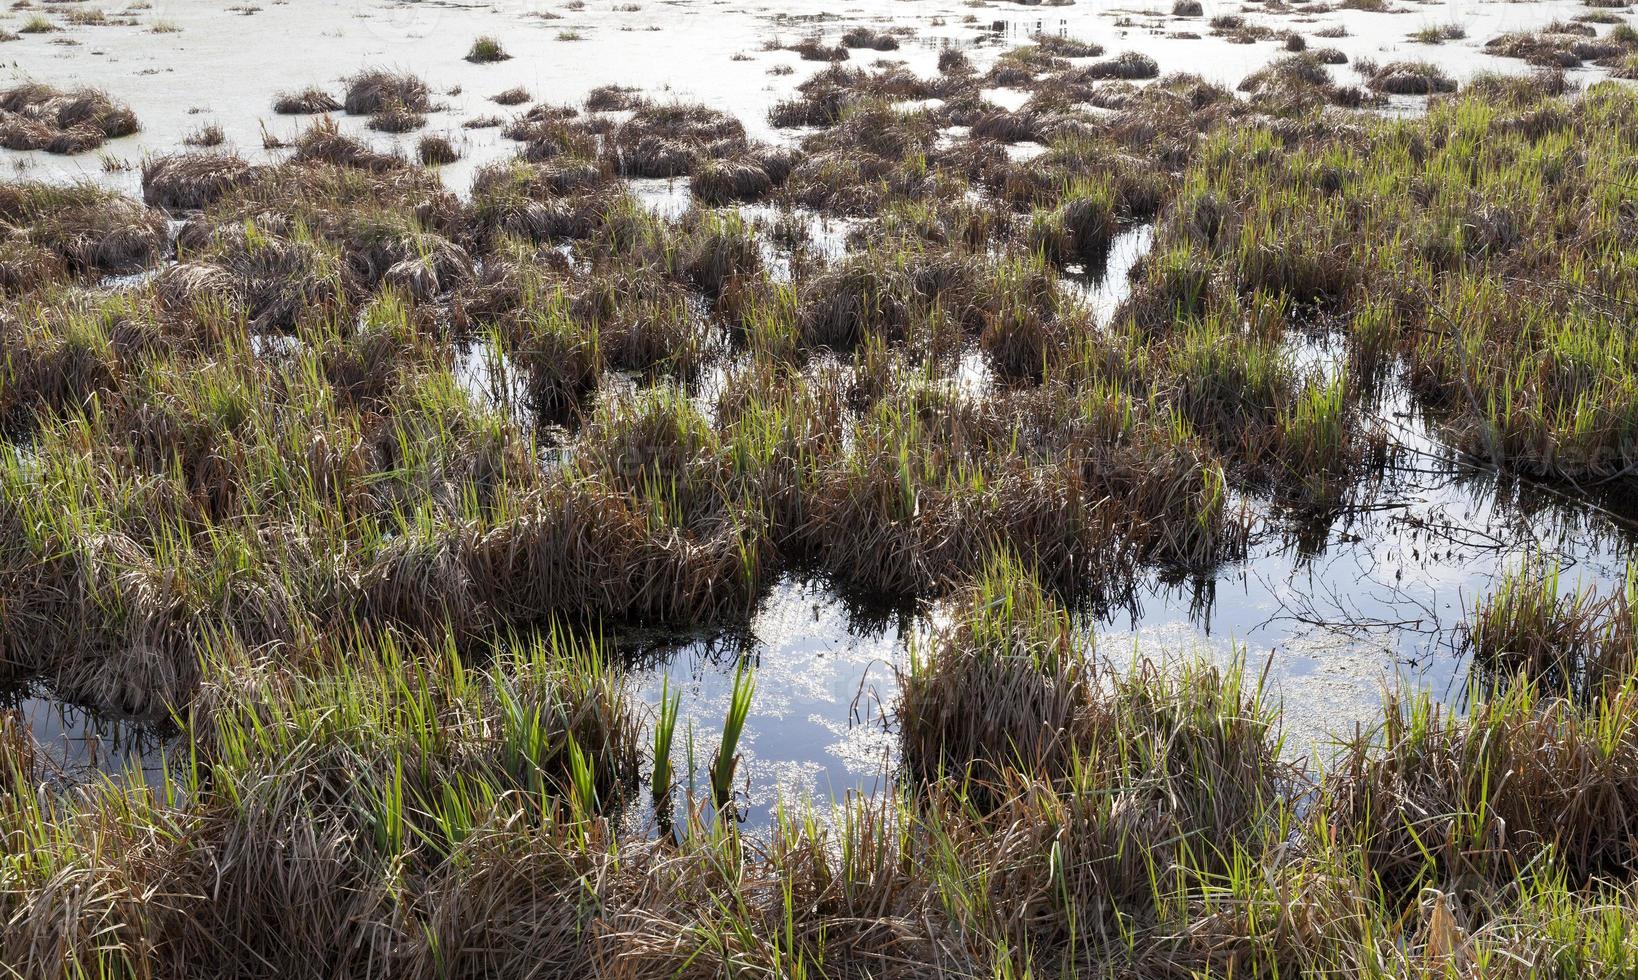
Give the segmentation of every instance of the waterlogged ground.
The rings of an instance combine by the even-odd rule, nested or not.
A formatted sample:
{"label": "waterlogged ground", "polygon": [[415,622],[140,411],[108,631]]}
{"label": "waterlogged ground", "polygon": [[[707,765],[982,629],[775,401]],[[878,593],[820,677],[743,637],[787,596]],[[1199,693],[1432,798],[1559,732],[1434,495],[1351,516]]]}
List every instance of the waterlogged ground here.
{"label": "waterlogged ground", "polygon": [[[1392,687],[1426,688],[1459,711],[1467,695],[1467,661],[1456,649],[1461,621],[1477,600],[1527,559],[1545,557],[1560,564],[1562,590],[1593,589],[1605,595],[1622,589],[1638,523],[1629,502],[1577,495],[1568,487],[1499,479],[1481,460],[1459,458],[1441,447],[1405,396],[1392,391],[1373,414],[1392,444],[1392,465],[1331,520],[1293,521],[1253,499],[1243,502],[1259,514],[1249,556],[1207,580],[1163,581],[1151,575],[1124,604],[1079,616],[1085,642],[1116,663],[1204,654],[1224,664],[1240,659],[1266,672],[1282,704],[1288,754],[1324,758],[1332,742],[1380,719],[1381,696]],[[644,689],[657,702],[661,675],[685,692],[683,714],[701,735],[699,758],[709,760],[739,655],[752,656],[760,667],[758,697],[748,729],[751,815],[766,817],[776,799],[868,789],[879,781],[897,743],[889,736],[895,689],[894,663],[903,666],[926,621],[855,607],[810,584],[792,583],[777,588],[753,623],[749,636],[678,644]]]}
{"label": "waterlogged ground", "polygon": [[[1172,17],[1169,3],[1080,2],[1070,6],[972,5],[944,0],[842,6],[811,2],[725,4],[691,0],[637,3],[441,2],[266,2],[232,6],[183,0],[102,7],[111,24],[78,27],[58,16],[60,32],[24,35],[0,48],[12,78],[107,88],[139,110],[144,131],[107,147],[107,157],[135,165],[145,153],[174,151],[182,139],[207,124],[220,126],[231,148],[252,157],[261,154],[265,133],[289,140],[304,121],[271,114],[272,94],[316,84],[334,90],[342,78],[367,65],[413,70],[440,93],[427,129],[398,139],[407,147],[424,132],[443,133],[465,144],[466,155],[445,172],[450,185],[461,188],[480,164],[515,151],[494,129],[466,130],[461,124],[474,117],[508,113],[489,97],[520,85],[537,101],[574,102],[599,85],[618,84],[707,103],[741,118],[755,139],[789,139],[766,122],[766,109],[819,67],[789,50],[765,50],[768,45],[863,24],[883,31],[901,25],[915,30],[894,52],[853,50],[850,65],[902,62],[917,74],[930,74],[942,47],[966,48],[981,69],[997,54],[1039,32],[1060,33],[1102,44],[1112,54],[1135,49],[1155,58],[1162,72],[1187,71],[1233,87],[1281,50],[1278,39],[1245,44],[1212,34],[1207,23],[1218,14],[1240,15],[1248,24],[1304,34],[1313,46],[1335,47],[1352,59],[1432,58],[1458,80],[1481,70],[1520,67],[1479,50],[1485,40],[1504,32],[1529,29],[1585,11],[1578,1],[1396,3],[1391,14],[1349,9],[1310,14],[1298,3],[1276,13],[1221,0],[1205,0],[1203,17]],[[135,190],[135,171],[108,173],[95,153],[68,159],[37,153],[7,155],[30,175],[91,179]],[[512,59],[479,67],[462,59],[472,38],[487,34],[501,38]],[[1433,46],[1409,40],[1417,30],[1460,24],[1468,37]],[[13,9],[0,23],[15,31],[40,9],[91,7],[87,2]],[[990,90],[994,102],[1023,101],[1025,93]],[[342,122],[366,133],[359,118]]]}
{"label": "waterlogged ground", "polygon": [[[1394,12],[1241,9],[1237,3],[1206,2],[1203,17],[1178,18],[1148,5],[1081,2],[1071,6],[974,5],[923,0],[890,5],[655,3],[627,4],[276,2],[225,9],[218,3],[163,0],[105,11],[109,24],[72,25],[62,11],[85,3],[16,9],[0,18],[13,31],[42,11],[61,31],[26,34],[0,47],[9,79],[102,87],[137,110],[143,132],[74,158],[4,151],[18,175],[36,179],[96,181],[137,195],[143,156],[172,150],[205,125],[220,126],[228,147],[250,158],[278,158],[263,142],[291,139],[306,120],[272,115],[273,93],[314,84],[339,92],[341,78],[369,65],[413,70],[440,92],[427,128],[401,138],[368,133],[361,118],[341,118],[344,127],[407,152],[424,133],[448,134],[464,152],[444,178],[462,192],[478,165],[516,151],[496,130],[462,127],[473,116],[510,114],[488,97],[522,85],[535,101],[574,102],[599,85],[619,84],[703,102],[737,115],[757,139],[790,140],[766,121],[767,108],[820,67],[774,45],[855,25],[914,28],[896,52],[852,51],[852,65],[898,62],[929,75],[942,47],[961,46],[983,68],[996,53],[1038,32],[1059,33],[1153,56],[1163,72],[1192,71],[1232,86],[1280,52],[1278,39],[1245,44],[1209,35],[1208,19],[1228,13],[1364,59],[1432,59],[1458,79],[1483,69],[1520,69],[1480,50],[1485,39],[1584,12],[1581,3],[1394,3]],[[1116,607],[1083,612],[1085,640],[1113,659],[1197,652],[1264,665],[1284,706],[1290,753],[1323,752],[1326,738],[1372,719],[1383,687],[1407,679],[1459,705],[1466,671],[1453,638],[1465,609],[1527,555],[1552,555],[1562,564],[1564,588],[1618,588],[1637,525],[1628,506],[1590,489],[1500,482],[1480,460],[1460,460],[1442,446],[1403,393],[1389,386],[1369,413],[1391,446],[1388,468],[1327,520],[1295,522],[1255,499],[1241,502],[1258,516],[1248,558],[1203,581],[1147,581]],[[745,629],[705,636],[615,634],[607,642],[627,654],[644,699],[656,704],[663,687],[684,694],[677,757],[701,774],[713,754],[737,662],[752,659],[758,683],[740,768],[750,821],[763,822],[776,798],[869,791],[892,766],[895,675],[935,611],[863,609],[810,581],[788,580],[773,589]],[[165,735],[88,714],[40,692],[20,692],[15,705],[65,781],[136,764],[156,779]],[[1107,267],[1071,277],[1102,321],[1124,297],[1128,272],[1153,241],[1150,228],[1136,228],[1118,237]],[[474,389],[495,395],[507,386],[505,367],[474,350],[460,373]],[[689,204],[682,181],[640,181],[637,192],[654,210],[675,215]],[[513,58],[482,67],[461,60],[473,36],[499,37]],[[1304,361],[1326,371],[1339,354],[1323,339],[1293,339]],[[1465,27],[1466,37],[1431,46],[1409,39],[1423,27]],[[842,250],[848,225],[815,218],[817,239],[829,250]],[[996,104],[1017,104],[1025,94],[990,89]],[[1417,111],[1418,99],[1395,99],[1390,111]],[[1586,82],[1600,74],[1590,67],[1570,74]]]}

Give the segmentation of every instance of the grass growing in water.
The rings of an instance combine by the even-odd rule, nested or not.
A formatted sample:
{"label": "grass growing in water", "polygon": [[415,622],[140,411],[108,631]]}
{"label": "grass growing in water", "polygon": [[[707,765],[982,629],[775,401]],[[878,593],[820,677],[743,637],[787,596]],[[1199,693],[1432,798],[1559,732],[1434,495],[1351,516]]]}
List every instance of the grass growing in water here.
{"label": "grass growing in water", "polygon": [[511,55],[505,51],[498,39],[491,36],[481,36],[474,41],[464,59],[469,62],[480,64],[494,63],[510,59]]}
{"label": "grass growing in water", "polygon": [[711,772],[713,794],[719,806],[724,805],[731,797],[735,771],[738,763],[738,746],[748,719],[755,688],[755,676],[749,665],[743,661],[736,669],[727,710],[723,723],[721,738]]}
{"label": "grass growing in water", "polygon": [[[508,126],[520,158],[482,169],[465,201],[422,168],[320,122],[286,162],[258,166],[218,153],[156,158],[143,170],[146,205],[92,188],[13,183],[1,190],[0,318],[0,661],[9,679],[182,729],[165,787],[125,780],[47,796],[22,731],[0,730],[11,765],[0,779],[0,963],[23,975],[922,975],[1427,975],[1630,970],[1634,928],[1629,602],[1564,595],[1526,571],[1473,612],[1472,656],[1499,665],[1460,718],[1401,697],[1324,772],[1284,761],[1276,707],[1241,665],[1109,663],[1070,626],[1069,601],[1117,602],[1135,577],[1201,575],[1246,550],[1249,495],[1332,508],[1371,462],[1367,388],[1397,370],[1456,445],[1502,469],[1626,480],[1630,445],[1628,201],[1630,92],[1604,85],[1565,99],[1561,78],[1479,79],[1414,119],[1348,113],[1371,97],[1335,83],[1318,53],[1273,64],[1242,97],[1187,77],[1124,85],[1157,69],[1140,56],[1093,62],[1084,43],[1043,39],[982,75],[950,56],[936,78],[837,66],[815,75],[776,118],[815,127],[794,150],[768,147],[714,109],[600,90],[579,107],[539,105]],[[948,617],[914,652],[897,707],[903,780],[825,816],[786,806],[761,838],[685,804],[671,839],[654,842],[626,824],[648,741],[655,794],[679,793],[671,757],[680,705],[668,689],[647,740],[617,664],[577,637],[603,625],[742,625],[777,574],[819,574],[838,590],[933,603]],[[1117,233],[1153,219],[1156,242],[1123,309],[1095,320],[1064,272],[1095,269]],[[3,97],[16,140],[104,119],[105,100],[26,87]],[[738,780],[755,679],[742,662],[709,776],[718,810]],[[424,83],[370,72],[348,85],[352,112],[429,112]],[[687,175],[698,203],[675,221],[642,207],[618,177]],[[1287,343],[1296,331],[1333,331],[1347,369],[1305,368]],[[982,88],[1004,81],[1031,95],[1015,113],[984,103]],[[1042,139],[1041,156],[1016,162],[983,133]],[[750,197],[776,212],[766,228],[727,208]],[[113,271],[155,274],[116,291],[99,285]],[[289,108],[333,109],[318,92]]]}

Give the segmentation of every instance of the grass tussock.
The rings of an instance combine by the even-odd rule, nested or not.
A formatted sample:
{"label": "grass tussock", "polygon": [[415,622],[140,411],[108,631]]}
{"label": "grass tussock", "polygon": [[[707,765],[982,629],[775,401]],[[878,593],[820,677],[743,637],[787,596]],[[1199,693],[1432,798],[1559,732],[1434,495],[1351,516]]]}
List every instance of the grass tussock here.
{"label": "grass tussock", "polygon": [[401,112],[424,113],[431,109],[430,88],[423,80],[411,74],[380,69],[368,69],[346,79],[346,93],[342,106],[349,115],[374,115],[393,109]]}
{"label": "grass tussock", "polygon": [[195,153],[164,156],[145,161],[142,168],[143,199],[150,205],[172,211],[201,209],[215,202],[232,189],[255,177],[252,166],[235,155]]}
{"label": "grass tussock", "polygon": [[628,120],[618,125],[605,141],[604,154],[616,172],[626,177],[669,178],[689,175],[704,160],[722,160],[743,153],[747,145],[741,122],[706,106],[683,103],[657,103],[639,106]]}
{"label": "grass tussock", "polygon": [[494,63],[510,59],[511,55],[505,51],[498,39],[487,35],[476,38],[465,56],[466,61],[476,64],[485,64]]}
{"label": "grass tussock", "polygon": [[426,125],[426,116],[411,109],[401,102],[394,101],[388,103],[380,110],[370,116],[367,125],[372,130],[395,134],[410,132]]}
{"label": "grass tussock", "polygon": [[1441,71],[1437,66],[1424,62],[1396,62],[1381,67],[1370,73],[1366,84],[1373,90],[1392,95],[1429,95],[1456,91],[1456,83]]}
{"label": "grass tussock", "polygon": [[1584,590],[1565,590],[1558,568],[1534,558],[1503,578],[1495,590],[1477,602],[1462,632],[1460,650],[1472,658],[1476,674],[1503,681],[1519,676],[1585,703],[1619,688],[1634,671],[1633,582],[1624,593],[1601,598]]}
{"label": "grass tussock", "polygon": [[861,26],[845,31],[841,37],[841,44],[844,48],[855,49],[867,49],[879,51],[891,51],[899,49],[899,41],[890,33],[876,31],[867,27]]}
{"label": "grass tussock", "polygon": [[0,187],[0,220],[20,230],[28,240],[60,256],[72,272],[126,274],[139,270],[160,256],[165,244],[166,232],[163,216],[127,198],[86,185],[57,186],[33,183],[18,183]]}
{"label": "grass tussock", "polygon": [[64,92],[43,84],[29,82],[0,91],[0,146],[15,150],[42,150],[58,154],[75,154],[98,148],[107,141],[137,132],[141,126],[132,110],[99,90],[87,88]]}
{"label": "grass tussock", "polygon": [[310,87],[300,91],[279,93],[275,98],[272,111],[286,115],[307,115],[338,111],[344,106],[321,88]]}
{"label": "grass tussock", "polygon": [[417,144],[417,157],[423,165],[432,166],[446,165],[460,159],[461,154],[452,141],[447,136],[427,135],[420,138]]}

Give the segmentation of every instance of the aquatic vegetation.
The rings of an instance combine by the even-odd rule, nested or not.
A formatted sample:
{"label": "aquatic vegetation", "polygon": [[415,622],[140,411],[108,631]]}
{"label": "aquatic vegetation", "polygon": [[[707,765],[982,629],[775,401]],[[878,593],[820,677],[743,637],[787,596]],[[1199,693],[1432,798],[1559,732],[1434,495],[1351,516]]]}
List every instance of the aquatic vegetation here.
{"label": "aquatic vegetation", "polygon": [[445,165],[454,162],[460,158],[460,153],[451,140],[443,136],[427,135],[420,138],[417,144],[417,156],[422,164],[430,166]]}
{"label": "aquatic vegetation", "polygon": [[1527,678],[1549,692],[1558,692],[1586,703],[1619,689],[1633,673],[1635,653],[1633,590],[1638,581],[1630,569],[1625,592],[1603,598],[1581,588],[1566,592],[1561,582],[1560,569],[1535,556],[1504,576],[1494,591],[1477,601],[1459,639],[1462,651],[1473,658],[1476,675],[1504,682],[1515,677]]}
{"label": "aquatic vegetation", "polygon": [[228,192],[255,177],[251,165],[238,156],[227,154],[188,153],[156,157],[144,161],[142,168],[143,199],[150,205],[172,211],[201,209],[214,203]]}
{"label": "aquatic vegetation", "polygon": [[1457,91],[1457,83],[1442,72],[1437,66],[1427,62],[1395,62],[1378,68],[1368,73],[1367,86],[1374,90],[1395,95],[1424,95]]}
{"label": "aquatic vegetation", "polygon": [[[1478,705],[1467,720],[1455,723],[1421,696],[1408,703],[1387,702],[1382,730],[1352,744],[1322,790],[1334,822],[1362,852],[1363,866],[1389,897],[1403,895],[1423,881],[1468,878],[1494,886],[1518,879],[1531,862],[1544,859],[1576,889],[1598,876],[1622,879],[1629,856],[1609,845],[1628,819],[1626,770],[1631,758],[1630,683],[1581,710],[1523,683]],[[1429,824],[1418,814],[1451,814],[1452,818]]]}
{"label": "aquatic vegetation", "polygon": [[346,92],[343,107],[348,114],[361,115],[374,115],[395,107],[401,112],[422,113],[431,110],[430,89],[424,81],[412,74],[395,72],[384,69],[366,69],[346,79]]}
{"label": "aquatic vegetation", "polygon": [[1447,41],[1461,40],[1467,36],[1466,30],[1461,24],[1452,22],[1440,25],[1430,25],[1422,28],[1411,35],[1412,39],[1420,43],[1431,44],[1440,44]]}
{"label": "aquatic vegetation", "polygon": [[650,103],[637,107],[630,118],[609,134],[603,155],[611,161],[614,170],[624,176],[666,178],[689,175],[701,161],[738,155],[746,149],[744,129],[739,121],[706,106],[682,103]]}
{"label": "aquatic vegetation", "polygon": [[[1091,666],[1099,682],[1078,686],[1054,768],[1037,770],[1005,740],[968,740],[994,715],[948,713],[938,755],[958,764],[876,800],[843,802],[830,816],[788,805],[762,840],[687,815],[673,838],[614,841],[637,758],[631,703],[596,649],[553,634],[506,643],[488,668],[466,663],[452,648],[352,633],[293,672],[245,663],[213,682],[183,722],[198,750],[176,761],[165,791],[109,784],[46,810],[32,794],[26,733],[5,729],[10,752],[0,820],[31,845],[6,864],[13,918],[3,936],[6,962],[21,968],[167,969],[210,947],[214,970],[323,969],[354,961],[358,941],[397,970],[597,969],[720,969],[723,957],[785,971],[795,962],[824,963],[822,975],[855,975],[908,950],[956,975],[988,975],[1020,963],[1073,973],[1111,962],[1225,972],[1233,963],[1316,976],[1340,969],[1415,969],[1454,958],[1535,957],[1538,942],[1586,970],[1619,968],[1633,915],[1625,843],[1626,694],[1583,710],[1515,687],[1460,721],[1390,699],[1380,728],[1346,745],[1343,762],[1317,778],[1279,761],[1277,715],[1251,674],[1196,664]],[[1019,670],[1072,671],[1061,617],[1011,560],[998,561],[920,671],[966,680],[950,692],[983,697],[974,668],[1018,658]],[[52,884],[69,867],[99,886],[66,912]],[[963,777],[966,746],[992,764],[987,781]],[[161,830],[191,827],[186,845]],[[138,895],[167,895],[159,910]]]}
{"label": "aquatic vegetation", "polygon": [[310,87],[297,92],[284,92],[276,96],[273,105],[273,112],[290,115],[313,114],[337,111],[343,108],[342,104],[320,88]]}
{"label": "aquatic vegetation", "polygon": [[0,220],[18,230],[24,238],[60,257],[73,273],[128,273],[137,271],[159,256],[165,243],[164,217],[128,198],[85,184],[62,186],[39,183],[13,183],[0,188]]}
{"label": "aquatic vegetation", "polygon": [[604,85],[591,90],[585,100],[585,106],[588,111],[615,111],[635,109],[646,103],[648,99],[637,89],[618,85]]}
{"label": "aquatic vegetation", "polygon": [[466,61],[477,64],[485,64],[498,62],[510,59],[511,55],[505,51],[497,38],[486,35],[475,39],[465,57]]}
{"label": "aquatic vegetation", "polygon": [[183,138],[184,145],[206,148],[219,146],[226,141],[225,133],[218,124],[208,123]]}
{"label": "aquatic vegetation", "polygon": [[844,48],[869,49],[880,51],[888,51],[897,50],[899,46],[898,40],[891,34],[886,32],[879,32],[867,27],[860,26],[844,32],[841,37],[841,43]]}
{"label": "aquatic vegetation", "polygon": [[[0,195],[0,680],[172,731],[154,784],[127,772],[61,792],[21,720],[0,712],[0,967],[23,975],[624,976],[1529,975],[1630,971],[1638,908],[1633,889],[1633,594],[1568,590],[1547,558],[1532,554],[1444,634],[1473,666],[1461,711],[1396,689],[1376,722],[1312,764],[1289,751],[1266,679],[1240,656],[1151,662],[1093,639],[1150,584],[1200,588],[1290,521],[1341,534],[1400,457],[1385,428],[1429,422],[1415,460],[1533,478],[1567,496],[1630,488],[1638,420],[1632,343],[1632,90],[1606,82],[1578,92],[1561,72],[1474,76],[1462,92],[1433,65],[1359,65],[1367,89],[1338,83],[1339,57],[1225,12],[1212,29],[1287,48],[1235,91],[1072,37],[1044,32],[981,69],[952,47],[929,78],[898,64],[822,66],[768,120],[804,131],[771,146],[723,110],[610,85],[467,125],[501,127],[515,158],[476,160],[469,195],[451,193],[436,170],[484,143],[423,134],[411,160],[322,117],[264,163],[217,151],[156,154],[142,163],[142,201],[89,184],[9,181]],[[891,610],[913,640],[883,706],[892,765],[878,792],[815,814],[803,801],[757,799],[759,712],[771,712],[769,663],[735,646],[717,744],[697,753],[691,704],[666,680],[653,710],[638,701],[623,640],[749,634],[776,583],[794,580]],[[337,104],[317,88],[276,99],[276,112],[366,114],[369,128],[408,132],[440,108],[414,75],[367,70]],[[0,94],[0,124],[122,128],[117,104],[25,85]],[[1629,59],[1631,33],[1571,23],[1496,50],[1558,50]],[[897,47],[901,34],[862,27],[797,46],[811,61]],[[1421,94],[1416,114],[1358,112]]]}
{"label": "aquatic vegetation", "polygon": [[705,203],[719,206],[738,201],[755,201],[766,197],[774,188],[774,182],[765,169],[753,160],[709,160],[700,164],[692,175],[690,190]]}
{"label": "aquatic vegetation", "polygon": [[[803,60],[831,62],[844,61],[848,59],[848,46],[843,44],[827,45],[821,36],[810,36],[789,46],[789,50],[795,51]],[[867,45],[857,45],[863,47]]]}
{"label": "aquatic vegetation", "polygon": [[659,706],[653,729],[651,791],[656,800],[663,801],[669,796],[673,786],[671,753],[681,704],[681,692],[673,694],[667,677],[661,689]]}
{"label": "aquatic vegetation", "polygon": [[1095,62],[1082,68],[1080,72],[1081,76],[1089,80],[1118,79],[1150,79],[1159,77],[1160,73],[1158,63],[1152,58],[1139,52],[1129,51],[1105,61]]}
{"label": "aquatic vegetation", "polygon": [[367,124],[370,129],[391,133],[406,133],[422,127],[426,124],[426,117],[420,113],[412,110],[402,102],[394,100],[387,103],[379,110],[371,115]]}
{"label": "aquatic vegetation", "polygon": [[105,141],[136,133],[141,125],[131,109],[100,90],[85,88],[64,92],[43,84],[28,82],[0,91],[0,146],[17,150],[42,150],[59,154],[75,154],[100,147]]}
{"label": "aquatic vegetation", "polygon": [[292,159],[298,162],[319,162],[380,173],[404,168],[405,161],[394,155],[376,150],[360,139],[344,134],[333,118],[327,116],[312,124],[295,140]]}
{"label": "aquatic vegetation", "polygon": [[508,106],[519,105],[530,101],[531,96],[528,90],[522,87],[515,87],[503,91],[490,97],[490,101],[494,102],[499,105]]}
{"label": "aquatic vegetation", "polygon": [[713,793],[719,805],[726,804],[730,797],[738,760],[738,747],[750,710],[755,687],[755,677],[748,665],[742,663],[736,670],[726,716],[723,723],[721,738],[711,773]]}

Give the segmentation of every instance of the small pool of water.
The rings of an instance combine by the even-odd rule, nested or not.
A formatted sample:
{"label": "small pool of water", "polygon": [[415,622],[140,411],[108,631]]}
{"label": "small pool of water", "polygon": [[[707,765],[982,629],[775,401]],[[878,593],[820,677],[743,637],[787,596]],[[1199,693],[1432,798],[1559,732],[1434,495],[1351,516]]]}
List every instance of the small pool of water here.
{"label": "small pool of water", "polygon": [[32,738],[42,776],[48,783],[65,787],[94,781],[105,776],[138,778],[153,788],[164,783],[165,748],[173,740],[171,734],[162,728],[112,718],[60,701],[44,690],[34,689],[0,697],[0,712],[13,714]]}

